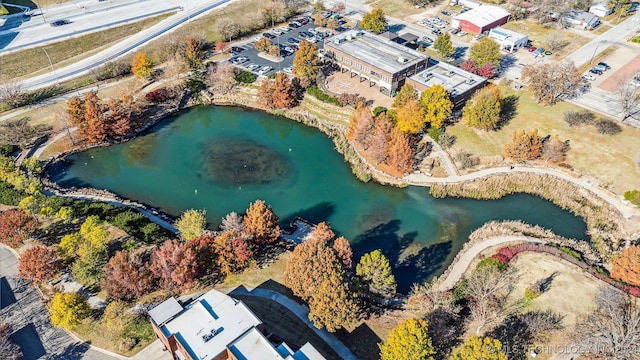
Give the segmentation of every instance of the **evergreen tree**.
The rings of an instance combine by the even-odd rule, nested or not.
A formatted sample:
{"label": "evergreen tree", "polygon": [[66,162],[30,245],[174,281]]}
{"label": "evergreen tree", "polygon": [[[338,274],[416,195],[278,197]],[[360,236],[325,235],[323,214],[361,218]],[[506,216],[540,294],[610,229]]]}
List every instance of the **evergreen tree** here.
{"label": "evergreen tree", "polygon": [[243,221],[245,232],[251,239],[252,242],[256,245],[270,244],[276,241],[280,235],[281,230],[278,224],[279,220],[278,216],[274,213],[271,206],[267,206],[263,200],[257,200],[251,204],[247,211]]}
{"label": "evergreen tree", "polygon": [[369,293],[388,298],[395,296],[397,284],[388,260],[381,250],[375,250],[362,256],[356,267],[356,274]]}
{"label": "evergreen tree", "polygon": [[299,43],[299,49],[296,51],[293,62],[293,69],[292,71],[294,75],[301,78],[305,77],[309,79],[314,83],[321,65],[318,56],[318,46],[305,40],[304,40]]}

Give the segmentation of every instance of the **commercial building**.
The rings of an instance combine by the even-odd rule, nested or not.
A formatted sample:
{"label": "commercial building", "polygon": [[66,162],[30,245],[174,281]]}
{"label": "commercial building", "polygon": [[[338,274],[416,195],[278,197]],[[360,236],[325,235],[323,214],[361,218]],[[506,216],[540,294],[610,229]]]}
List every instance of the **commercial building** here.
{"label": "commercial building", "polygon": [[501,49],[511,52],[515,51],[518,48],[527,46],[529,41],[528,36],[500,27],[497,27],[490,30],[489,37],[495,41],[499,44]]}
{"label": "commercial building", "polygon": [[561,19],[563,25],[568,26],[578,27],[586,30],[590,30],[594,28],[600,24],[600,20],[598,16],[592,13],[578,10],[570,10],[565,13]]}
{"label": "commercial building", "polygon": [[486,85],[486,79],[452,65],[443,62],[439,62],[423,71],[410,77],[406,82],[412,85],[417,91],[422,92],[435,85],[440,85],[451,94],[451,98],[455,107],[461,106],[465,102],[478,90]]}
{"label": "commercial building", "polygon": [[507,23],[510,17],[510,13],[501,7],[486,5],[482,5],[466,12],[453,16],[451,22],[451,26],[454,28],[458,28],[468,33],[479,34],[501,25]]}
{"label": "commercial building", "polygon": [[368,81],[371,88],[375,87],[385,94],[391,96],[404,84],[407,78],[425,69],[428,61],[428,56],[422,53],[399,44],[394,41],[397,36],[388,34],[384,37],[360,30],[353,30],[327,38],[324,45],[325,52],[329,57],[333,58],[343,73],[349,72],[352,78],[359,77],[360,82]]}
{"label": "commercial building", "polygon": [[592,3],[590,7],[588,12],[593,14],[601,18],[607,16],[612,13],[612,8],[608,7],[608,3],[609,2],[600,0]]}
{"label": "commercial building", "polygon": [[250,359],[273,360],[321,360],[325,359],[309,342],[294,352],[286,343],[281,342],[276,346],[263,334],[264,326],[261,321],[244,303],[216,290],[211,290],[184,306],[173,297],[149,311],[154,332],[175,360],[243,360]]}

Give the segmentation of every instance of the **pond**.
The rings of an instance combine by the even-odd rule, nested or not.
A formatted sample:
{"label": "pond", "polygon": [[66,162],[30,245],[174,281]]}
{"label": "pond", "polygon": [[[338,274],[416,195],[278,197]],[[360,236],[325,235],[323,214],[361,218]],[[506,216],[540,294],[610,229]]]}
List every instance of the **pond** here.
{"label": "pond", "polygon": [[65,187],[84,186],[109,190],[123,197],[148,204],[176,217],[188,208],[205,209],[212,228],[217,227],[224,215],[232,211],[243,213],[251,202],[261,198],[271,205],[285,227],[294,216],[300,216],[313,222],[328,221],[337,234],[344,236],[352,243],[356,260],[366,252],[381,248],[393,264],[400,291],[406,292],[413,282],[425,280],[444,271],[471,232],[491,220],[519,220],[551,229],[559,235],[585,240],[586,226],[583,220],[543,199],[524,194],[514,195],[491,201],[448,198],[438,199],[429,196],[429,188],[415,187],[399,188],[357,181],[329,138],[318,130],[281,117],[239,108],[210,106],[194,108],[156,126],[147,134],[128,142],[104,148],[98,148],[70,156],[61,164],[50,169],[52,180]]}

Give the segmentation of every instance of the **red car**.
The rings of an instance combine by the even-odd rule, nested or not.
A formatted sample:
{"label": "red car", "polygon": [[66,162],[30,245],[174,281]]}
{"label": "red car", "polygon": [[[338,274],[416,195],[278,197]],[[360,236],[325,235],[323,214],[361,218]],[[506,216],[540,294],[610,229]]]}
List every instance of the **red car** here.
{"label": "red car", "polygon": [[534,52],[537,48],[535,46],[531,46],[528,48],[528,52]]}

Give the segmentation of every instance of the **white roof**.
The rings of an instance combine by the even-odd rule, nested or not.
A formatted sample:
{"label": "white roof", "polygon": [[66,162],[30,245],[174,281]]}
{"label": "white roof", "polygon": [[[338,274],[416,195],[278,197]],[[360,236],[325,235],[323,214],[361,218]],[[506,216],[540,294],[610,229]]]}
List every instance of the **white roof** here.
{"label": "white roof", "polygon": [[262,333],[255,328],[253,328],[228,346],[229,350],[239,359],[249,359],[272,360],[282,360],[284,359],[265,337]]}
{"label": "white roof", "polygon": [[500,7],[488,5],[483,5],[465,12],[458,15],[453,16],[453,20],[461,21],[463,20],[468,21],[474,24],[479,27],[484,27],[498,20],[510,15],[510,13],[504,9]]}
{"label": "white roof", "polygon": [[184,312],[165,324],[161,329],[168,338],[173,333],[194,359],[210,360],[226,350],[228,344],[232,343],[237,338],[255,326],[260,325],[261,321],[242,302],[215,290],[211,290],[203,295],[187,306]]}
{"label": "white roof", "polygon": [[507,39],[511,41],[516,41],[525,38],[529,37],[526,35],[521,34],[502,27],[497,27],[490,30],[490,37],[493,37],[498,38],[502,41]]}
{"label": "white roof", "polygon": [[309,343],[305,343],[292,357],[296,360],[327,360],[317,351],[318,350]]}
{"label": "white roof", "polygon": [[160,327],[167,321],[171,319],[176,315],[180,313],[183,309],[176,299],[172,297],[152,309],[148,313],[149,315],[155,323],[157,325]]}

